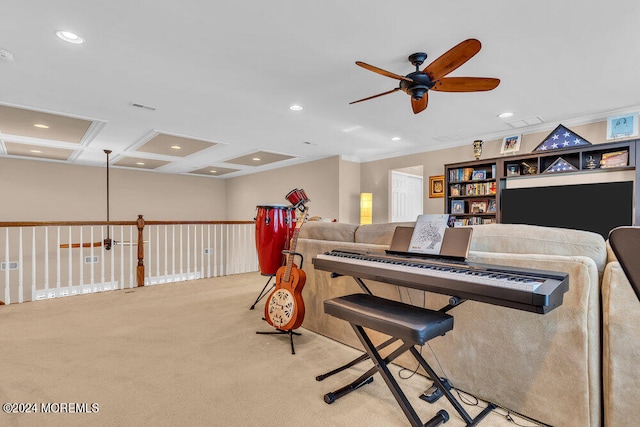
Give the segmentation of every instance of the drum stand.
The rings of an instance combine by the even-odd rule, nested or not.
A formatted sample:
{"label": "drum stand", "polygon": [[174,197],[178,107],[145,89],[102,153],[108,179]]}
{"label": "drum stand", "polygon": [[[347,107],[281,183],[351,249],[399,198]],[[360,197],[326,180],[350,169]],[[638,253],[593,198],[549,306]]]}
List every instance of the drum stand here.
{"label": "drum stand", "polygon": [[275,275],[268,275],[269,278],[262,290],[253,304],[251,305],[250,310],[254,309],[256,304],[263,298],[275,287],[275,283],[271,285],[271,286],[267,291],[267,287]]}

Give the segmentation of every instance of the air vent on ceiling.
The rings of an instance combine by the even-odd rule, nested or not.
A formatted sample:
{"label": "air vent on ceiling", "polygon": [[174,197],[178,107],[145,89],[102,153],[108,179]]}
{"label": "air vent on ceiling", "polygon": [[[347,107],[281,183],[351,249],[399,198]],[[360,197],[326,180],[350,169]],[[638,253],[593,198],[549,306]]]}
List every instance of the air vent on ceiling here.
{"label": "air vent on ceiling", "polygon": [[537,116],[525,119],[508,122],[506,124],[515,129],[520,128],[524,128],[524,127],[536,125],[544,123],[543,119]]}
{"label": "air vent on ceiling", "polygon": [[463,138],[463,137],[457,134],[452,134],[448,135],[439,137],[435,137],[434,139],[440,142],[450,142],[457,141]]}
{"label": "air vent on ceiling", "polygon": [[134,107],[144,109],[151,111],[155,111],[156,109],[155,107],[149,106],[143,104],[137,103],[133,103],[132,101],[131,105]]}

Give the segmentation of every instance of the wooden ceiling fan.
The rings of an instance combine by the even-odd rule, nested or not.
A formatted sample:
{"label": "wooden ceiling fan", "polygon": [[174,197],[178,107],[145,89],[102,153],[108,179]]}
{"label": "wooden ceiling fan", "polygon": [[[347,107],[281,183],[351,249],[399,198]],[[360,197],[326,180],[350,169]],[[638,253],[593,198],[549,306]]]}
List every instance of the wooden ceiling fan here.
{"label": "wooden ceiling fan", "polygon": [[471,92],[492,90],[499,85],[500,80],[496,78],[474,77],[444,77],[461,66],[479,52],[481,45],[480,41],[476,39],[467,39],[455,46],[432,62],[421,71],[419,68],[427,58],[427,54],[420,51],[409,56],[408,60],[416,67],[415,71],[404,76],[393,73],[357,60],[357,65],[374,72],[401,81],[398,88],[352,102],[350,104],[358,103],[402,90],[411,96],[411,103],[414,115],[426,109],[428,104],[428,90],[447,92]]}

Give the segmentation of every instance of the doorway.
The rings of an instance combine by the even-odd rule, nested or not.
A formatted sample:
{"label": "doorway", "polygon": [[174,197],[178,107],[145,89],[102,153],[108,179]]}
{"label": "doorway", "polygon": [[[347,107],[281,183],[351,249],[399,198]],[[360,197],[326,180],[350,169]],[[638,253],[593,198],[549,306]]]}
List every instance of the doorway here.
{"label": "doorway", "polygon": [[391,188],[390,194],[391,218],[391,222],[408,222],[415,221],[418,215],[423,214],[423,195],[424,191],[423,176],[423,166],[416,166],[405,168],[391,170],[391,178],[390,182]]}

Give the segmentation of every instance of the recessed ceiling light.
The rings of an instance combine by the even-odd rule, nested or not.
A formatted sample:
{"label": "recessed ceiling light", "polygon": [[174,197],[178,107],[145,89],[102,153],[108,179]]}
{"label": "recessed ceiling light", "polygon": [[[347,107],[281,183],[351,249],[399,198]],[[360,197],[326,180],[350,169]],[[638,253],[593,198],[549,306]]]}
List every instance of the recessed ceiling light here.
{"label": "recessed ceiling light", "polygon": [[291,111],[299,111],[303,110],[303,108],[302,106],[297,104],[294,104],[289,107]]}
{"label": "recessed ceiling light", "polygon": [[49,127],[50,126],[43,124],[37,123],[32,126],[43,129],[48,129]]}
{"label": "recessed ceiling light", "polygon": [[252,158],[253,161],[260,161],[261,159],[257,157]]}
{"label": "recessed ceiling light", "polygon": [[30,152],[35,153],[42,153],[42,152],[41,150],[37,150],[34,149],[30,150]]}
{"label": "recessed ceiling light", "polygon": [[78,35],[72,32],[68,31],[60,30],[55,33],[57,37],[64,41],[75,44],[80,44],[84,43],[84,39]]}
{"label": "recessed ceiling light", "polygon": [[514,113],[510,112],[505,112],[498,114],[498,117],[501,118],[505,118],[512,117]]}
{"label": "recessed ceiling light", "polygon": [[173,145],[169,148],[176,150],[180,150],[181,148],[181,146],[177,145]]}
{"label": "recessed ceiling light", "polygon": [[143,162],[136,162],[136,165],[145,165],[145,163]]}
{"label": "recessed ceiling light", "polygon": [[217,173],[217,171],[215,170],[210,170],[210,173]]}
{"label": "recessed ceiling light", "polygon": [[393,142],[394,141],[398,141],[401,140],[401,137],[397,136],[395,136],[391,138]]}

